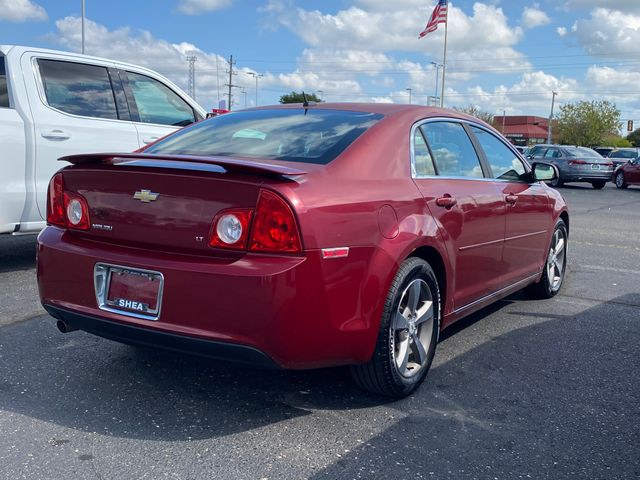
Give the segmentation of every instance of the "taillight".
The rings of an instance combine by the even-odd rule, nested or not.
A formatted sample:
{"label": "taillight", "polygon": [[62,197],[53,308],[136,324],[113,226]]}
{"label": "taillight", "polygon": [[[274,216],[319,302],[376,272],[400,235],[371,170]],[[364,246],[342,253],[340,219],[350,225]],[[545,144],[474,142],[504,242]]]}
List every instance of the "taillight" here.
{"label": "taillight", "polygon": [[298,253],[302,251],[300,237],[296,220],[291,208],[284,200],[274,193],[261,189],[257,204],[249,246],[249,251]]}
{"label": "taillight", "polygon": [[214,218],[209,239],[209,245],[215,247],[233,249],[246,249],[251,219],[253,212],[251,209],[229,209],[221,212]]}
{"label": "taillight", "polygon": [[64,186],[62,173],[58,173],[54,175],[50,181],[48,189],[47,208],[47,224],[63,227],[66,227],[64,199]]}
{"label": "taillight", "polygon": [[48,190],[47,207],[47,224],[56,226],[82,230],[89,230],[90,226],[89,211],[86,199],[80,195],[75,193],[65,191],[62,173],[56,173],[52,178],[49,184]]}
{"label": "taillight", "polygon": [[89,230],[90,226],[89,213],[88,205],[85,199],[81,195],[69,192],[64,192],[64,201],[66,217],[66,223],[69,228],[83,230]]}
{"label": "taillight", "polygon": [[586,161],[582,160],[571,160],[567,163],[570,165],[586,165],[587,163]]}

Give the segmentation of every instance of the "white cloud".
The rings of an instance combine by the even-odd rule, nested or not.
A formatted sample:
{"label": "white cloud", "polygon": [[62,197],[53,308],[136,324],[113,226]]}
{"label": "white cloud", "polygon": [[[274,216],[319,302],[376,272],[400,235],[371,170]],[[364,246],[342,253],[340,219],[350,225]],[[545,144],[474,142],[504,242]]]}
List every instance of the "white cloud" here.
{"label": "white cloud", "polygon": [[180,0],[178,7],[178,10],[183,13],[189,15],[197,15],[204,12],[208,12],[223,9],[229,7],[233,1],[229,0]]}
{"label": "white cloud", "polygon": [[23,22],[31,20],[38,21],[44,21],[48,19],[48,15],[43,7],[29,0],[0,0],[0,20],[6,20],[12,22]]}
{"label": "white cloud", "polygon": [[637,0],[568,0],[564,6],[565,10],[572,11],[580,8],[589,9],[601,7],[605,7],[609,9],[627,13],[640,13],[640,2]]}
{"label": "white cloud", "polygon": [[557,27],[556,31],[560,37],[565,37],[567,34],[568,33],[567,28],[563,27]]}
{"label": "white cloud", "polygon": [[573,25],[570,33],[565,37],[577,41],[588,53],[612,57],[625,57],[628,53],[636,54],[640,43],[640,15],[634,15],[603,8],[597,8],[591,12],[591,18],[577,20]]}
{"label": "white cloud", "polygon": [[525,7],[522,14],[521,23],[523,27],[529,29],[549,24],[551,21],[546,13],[535,6],[533,7]]}

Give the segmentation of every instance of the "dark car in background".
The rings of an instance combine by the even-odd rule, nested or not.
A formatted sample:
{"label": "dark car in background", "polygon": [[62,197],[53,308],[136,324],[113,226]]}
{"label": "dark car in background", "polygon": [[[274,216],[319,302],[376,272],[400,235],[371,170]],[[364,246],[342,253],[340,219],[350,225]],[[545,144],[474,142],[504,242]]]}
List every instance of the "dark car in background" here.
{"label": "dark car in background", "polygon": [[640,148],[618,148],[620,149],[615,149],[610,152],[607,158],[614,164],[614,168],[616,168],[627,163],[636,159],[640,158]]}
{"label": "dark car in background", "polygon": [[618,167],[617,168],[613,177],[616,185],[619,189],[624,189],[631,185],[640,185],[640,158],[636,158]]}
{"label": "dark car in background", "polygon": [[553,187],[559,187],[568,182],[584,182],[591,183],[594,189],[602,189],[611,178],[614,170],[613,163],[590,148],[576,146],[541,144],[534,147],[529,151],[527,158],[534,160],[542,160],[553,164],[559,169],[559,177],[550,183]]}
{"label": "dark car in background", "polygon": [[602,156],[604,157],[608,157],[611,152],[617,148],[613,147],[605,147],[601,146],[599,147],[594,147],[593,150],[594,150]]}

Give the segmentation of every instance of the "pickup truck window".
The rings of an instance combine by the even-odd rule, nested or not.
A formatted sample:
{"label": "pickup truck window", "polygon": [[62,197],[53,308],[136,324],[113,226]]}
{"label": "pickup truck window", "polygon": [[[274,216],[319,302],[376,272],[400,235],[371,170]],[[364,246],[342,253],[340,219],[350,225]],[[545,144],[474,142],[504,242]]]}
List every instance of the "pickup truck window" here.
{"label": "pickup truck window", "polygon": [[149,77],[131,72],[127,72],[128,82],[137,107],[138,113],[140,118],[140,122],[165,125],[178,126],[186,126],[196,121],[193,109],[179,96],[169,88],[160,82]]}
{"label": "pickup truck window", "polygon": [[4,56],[0,56],[0,108],[9,108],[10,106],[9,102],[7,80],[6,75],[5,60]]}
{"label": "pickup truck window", "polygon": [[50,106],[65,112],[76,115],[109,119],[118,119],[114,96],[109,76],[106,68],[98,66],[79,63],[40,59],[38,63],[42,76],[47,102]]}

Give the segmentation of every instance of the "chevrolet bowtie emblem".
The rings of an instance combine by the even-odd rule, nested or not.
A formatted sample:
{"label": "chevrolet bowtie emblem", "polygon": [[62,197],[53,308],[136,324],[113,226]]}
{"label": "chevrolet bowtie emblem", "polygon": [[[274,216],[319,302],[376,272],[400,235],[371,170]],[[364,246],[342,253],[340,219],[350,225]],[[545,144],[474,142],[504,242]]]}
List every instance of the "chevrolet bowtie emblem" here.
{"label": "chevrolet bowtie emblem", "polygon": [[136,191],[133,197],[134,199],[139,200],[145,203],[148,203],[157,199],[159,195],[160,194],[152,192],[149,190],[143,189],[139,191]]}

